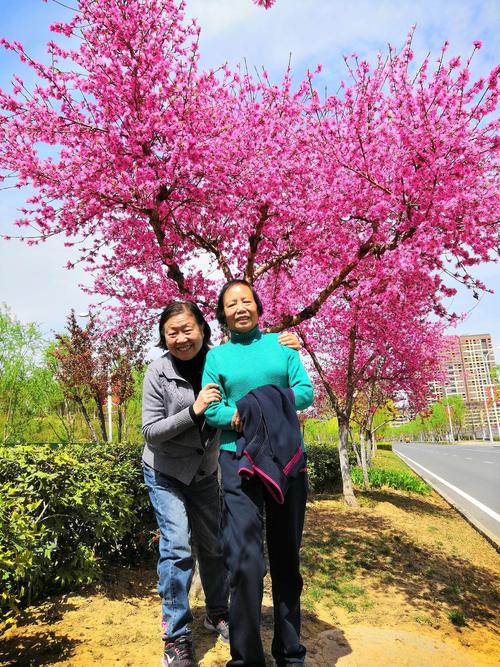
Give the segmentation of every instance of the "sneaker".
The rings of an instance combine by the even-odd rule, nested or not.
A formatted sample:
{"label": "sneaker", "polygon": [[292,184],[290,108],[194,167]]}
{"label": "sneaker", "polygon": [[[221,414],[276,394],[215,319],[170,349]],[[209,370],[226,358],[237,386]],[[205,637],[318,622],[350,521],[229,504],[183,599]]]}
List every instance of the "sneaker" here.
{"label": "sneaker", "polygon": [[163,659],[161,664],[165,667],[197,667],[197,663],[194,658],[193,647],[191,639],[187,636],[184,635],[170,641],[165,641]]}
{"label": "sneaker", "polygon": [[229,642],[229,627],[228,618],[227,614],[224,614],[212,617],[207,615],[204,621],[204,627],[212,631],[217,632],[222,640],[227,643]]}

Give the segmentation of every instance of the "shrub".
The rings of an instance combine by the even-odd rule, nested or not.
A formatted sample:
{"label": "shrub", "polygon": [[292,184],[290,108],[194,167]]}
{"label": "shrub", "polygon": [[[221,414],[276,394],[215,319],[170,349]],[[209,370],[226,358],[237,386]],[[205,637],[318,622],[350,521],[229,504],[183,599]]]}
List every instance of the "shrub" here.
{"label": "shrub", "polygon": [[[414,492],[423,495],[431,493],[431,488],[417,477],[410,473],[392,470],[380,469],[372,469],[368,469],[368,476],[370,484],[373,488],[387,487]],[[354,483],[358,486],[363,486],[363,474],[361,468],[358,467],[351,470],[351,477]]]}
{"label": "shrub", "polygon": [[17,611],[19,605],[25,605],[48,593],[98,580],[105,562],[131,561],[146,551],[145,531],[152,518],[147,493],[142,480],[140,447],[136,445],[101,445],[62,446],[26,445],[0,448],[0,565],[3,591],[0,598],[0,614],[7,618]]}
{"label": "shrub", "polygon": [[462,611],[458,610],[450,610],[448,613],[448,617],[451,623],[457,627],[462,627],[466,625],[466,620],[465,616]]}
{"label": "shrub", "polygon": [[377,450],[393,451],[392,450],[392,443],[390,442],[382,441],[377,443]]}
{"label": "shrub", "polygon": [[[311,443],[306,445],[307,457],[308,477],[310,486],[312,491],[317,492],[340,490],[342,485],[338,447],[331,444],[319,443],[313,444]],[[356,461],[354,453],[349,451],[350,466],[355,465]]]}

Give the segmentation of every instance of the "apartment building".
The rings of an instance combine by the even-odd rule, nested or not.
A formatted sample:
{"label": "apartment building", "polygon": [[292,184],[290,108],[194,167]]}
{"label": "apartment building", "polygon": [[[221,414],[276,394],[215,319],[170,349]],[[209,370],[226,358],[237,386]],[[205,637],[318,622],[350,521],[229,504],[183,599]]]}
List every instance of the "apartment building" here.
{"label": "apartment building", "polygon": [[456,394],[461,395],[468,409],[466,420],[466,430],[474,437],[489,439],[492,436],[500,436],[499,429],[500,403],[495,395],[493,384],[495,361],[492,339],[490,334],[479,334],[475,335],[450,336],[447,353],[443,356],[442,365],[447,378],[443,384],[435,383],[433,387],[433,400],[439,400],[448,395]]}

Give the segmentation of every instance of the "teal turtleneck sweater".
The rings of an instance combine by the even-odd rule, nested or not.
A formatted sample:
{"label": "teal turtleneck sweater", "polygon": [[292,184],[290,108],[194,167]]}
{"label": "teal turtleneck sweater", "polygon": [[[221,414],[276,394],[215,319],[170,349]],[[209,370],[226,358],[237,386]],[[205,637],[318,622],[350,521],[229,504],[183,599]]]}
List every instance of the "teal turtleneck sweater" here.
{"label": "teal turtleneck sweater", "polygon": [[262,385],[273,384],[284,388],[288,387],[293,390],[297,410],[303,410],[313,403],[313,387],[297,351],[279,344],[277,334],[263,334],[258,326],[245,334],[232,332],[230,342],[209,350],[206,359],[202,381],[202,387],[207,383],[217,383],[221,389],[221,401],[210,405],[205,413],[206,420],[212,426],[222,429],[221,440],[221,449],[232,451],[236,451],[236,442],[238,435],[231,427],[231,420],[236,408],[236,402],[252,390]]}

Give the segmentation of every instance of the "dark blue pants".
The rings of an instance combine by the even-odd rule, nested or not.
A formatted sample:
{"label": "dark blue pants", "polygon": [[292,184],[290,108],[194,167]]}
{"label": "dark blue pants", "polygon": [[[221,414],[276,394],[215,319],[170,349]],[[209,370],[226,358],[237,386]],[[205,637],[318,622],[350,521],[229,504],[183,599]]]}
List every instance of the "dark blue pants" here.
{"label": "dark blue pants", "polygon": [[224,496],[223,517],[223,537],[225,558],[230,577],[230,601],[229,616],[231,660],[226,667],[265,667],[265,659],[260,633],[261,611],[265,570],[263,539],[264,510],[266,514],[266,536],[271,575],[274,611],[274,636],[272,644],[272,653],[278,665],[303,664],[306,650],[300,643],[300,597],[302,589],[302,579],[299,569],[299,552],[303,529],[307,490],[306,474],[301,474],[288,490],[282,506],[272,499],[256,476],[248,481],[238,476],[238,460],[233,452],[221,451],[220,464]]}

